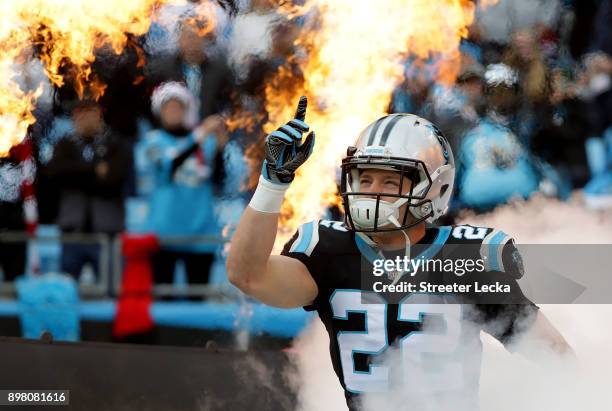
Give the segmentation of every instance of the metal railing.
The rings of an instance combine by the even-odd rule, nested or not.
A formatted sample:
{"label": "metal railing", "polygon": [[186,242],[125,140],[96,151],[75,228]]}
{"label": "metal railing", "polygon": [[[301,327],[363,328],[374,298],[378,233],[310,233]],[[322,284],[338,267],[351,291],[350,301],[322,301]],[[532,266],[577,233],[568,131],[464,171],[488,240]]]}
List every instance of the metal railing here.
{"label": "metal railing", "polygon": [[[97,273],[97,281],[93,284],[85,284],[79,283],[79,291],[82,296],[104,296],[108,295],[110,274],[110,260],[109,256],[111,243],[111,240],[108,235],[100,234],[63,233],[60,235],[29,236],[26,232],[12,231],[0,232],[0,247],[5,243],[24,243],[25,246],[29,243],[37,247],[41,243],[61,244],[98,245],[99,251]],[[10,282],[0,282],[0,293],[5,294],[16,294],[15,284]],[[28,272],[30,262],[26,262],[26,267],[25,271]]]}
{"label": "metal railing", "polygon": [[[50,244],[63,246],[65,244],[95,245],[99,246],[98,266],[96,270],[96,280],[94,284],[79,283],[79,292],[82,297],[106,297],[111,296],[110,290],[115,297],[120,293],[123,270],[122,242],[120,236],[111,237],[105,234],[91,234],[63,233],[59,235],[45,235],[29,236],[26,232],[14,231],[0,232],[0,247],[5,243],[19,243],[30,244],[37,248],[39,244]],[[173,284],[154,284],[153,291],[153,297],[212,297],[216,298],[235,297],[235,290],[227,284],[188,284],[178,287]],[[179,236],[175,237],[159,237],[161,247],[187,245],[212,245],[220,247],[224,244],[223,238],[216,236]],[[0,294],[7,294],[14,295],[16,291],[15,284],[11,282],[0,282]]]}
{"label": "metal railing", "polygon": [[[226,284],[188,284],[184,287],[178,287],[172,284],[154,284],[153,293],[154,297],[168,297],[172,296],[197,297],[201,296],[208,297],[229,297],[235,294],[235,290]],[[162,249],[167,246],[194,245],[211,245],[221,247],[224,243],[223,238],[216,236],[174,236],[170,237],[158,237]],[[122,272],[121,250],[122,246],[121,237],[116,237],[112,244],[114,251],[112,288],[117,296],[120,291]]]}

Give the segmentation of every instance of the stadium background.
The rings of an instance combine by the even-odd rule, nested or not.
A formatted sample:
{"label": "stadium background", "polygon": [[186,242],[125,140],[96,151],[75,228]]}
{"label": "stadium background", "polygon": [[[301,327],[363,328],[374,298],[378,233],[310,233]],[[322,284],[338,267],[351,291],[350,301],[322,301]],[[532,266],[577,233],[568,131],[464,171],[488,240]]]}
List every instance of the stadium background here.
{"label": "stadium background", "polygon": [[[66,48],[56,72],[50,74],[50,44],[61,43],[60,30],[27,14],[4,13],[8,25],[29,33],[25,46],[12,51],[2,46],[0,92],[0,293],[0,334],[7,337],[44,338],[84,342],[80,345],[60,345],[54,357],[48,343],[23,345],[17,339],[2,340],[4,363],[12,365],[1,384],[45,381],[45,371],[58,367],[49,380],[78,382],[61,370],[103,366],[100,358],[116,359],[118,365],[100,372],[100,380],[119,372],[127,376],[113,386],[115,402],[99,405],[118,409],[119,402],[151,387],[145,384],[131,391],[120,387],[133,379],[147,379],[142,365],[155,357],[172,373],[201,380],[201,393],[195,384],[182,387],[196,398],[208,387],[227,400],[232,390],[212,384],[213,369],[224,369],[250,393],[233,405],[240,408],[263,389],[270,393],[257,408],[344,409],[344,400],[330,366],[324,333],[316,319],[302,310],[278,310],[250,301],[225,279],[224,252],[233,227],[249,199],[258,172],[263,136],[274,126],[287,120],[300,94],[305,91],[315,103],[310,125],[318,132],[318,153],[337,151],[301,176],[303,182],[285,207],[283,238],[308,218],[337,219],[341,214],[333,191],[336,177],[331,166],[363,125],[385,112],[411,112],[433,120],[449,138],[459,165],[454,204],[447,222],[465,222],[502,228],[524,244],[609,244],[612,240],[612,144],[611,113],[612,35],[609,28],[611,1],[507,0],[480,2],[474,11],[470,2],[391,2],[367,17],[367,25],[392,27],[393,33],[370,32],[395,44],[357,47],[346,55],[345,32],[326,32],[326,14],[353,25],[365,8],[357,2],[310,1],[279,5],[273,0],[202,2],[136,2],[121,12],[147,12],[143,28],[123,23],[112,29],[92,22],[98,15],[122,9],[119,1],[99,10],[84,0],[78,3],[85,18],[62,30],[94,32],[94,39],[128,32],[118,50],[93,39],[89,63],[79,63],[74,49]],[[545,310],[578,352],[582,365],[566,380],[551,367],[537,368],[508,354],[486,336],[482,391],[483,409],[552,409],[551,395],[555,393],[555,409],[600,409],[604,402],[602,381],[610,378],[609,331],[600,327],[612,313],[606,305],[545,306]],[[131,349],[119,343],[192,347],[155,351],[144,347],[142,363],[118,360]],[[314,80],[330,61],[347,77],[328,89]],[[422,45],[437,30],[452,32],[453,41]],[[179,124],[172,124],[168,101],[180,102]],[[394,7],[406,8],[405,21],[389,22]],[[225,409],[231,405],[222,402],[196,404],[200,409]],[[427,24],[417,26],[418,12],[435,14]],[[197,125],[204,138],[194,147],[191,139]],[[519,396],[498,390],[502,384],[515,386]],[[99,362],[86,362],[97,347],[102,347]],[[533,385],[520,376],[528,374],[546,382]],[[185,366],[202,353],[201,368]],[[277,382],[266,386],[262,366]],[[411,34],[394,29],[412,24],[417,28]],[[372,91],[362,83],[370,74],[375,81]],[[15,107],[14,101],[32,101],[31,108]],[[260,378],[239,374],[250,366]],[[153,394],[134,407],[157,401]],[[93,401],[98,395],[90,385],[91,395],[81,401]],[[21,360],[36,361],[34,368],[23,367]],[[87,346],[88,342],[111,342],[115,345]],[[30,5],[51,14],[40,1]],[[21,8],[4,2],[1,11]],[[385,62],[390,54],[402,56],[397,61]],[[242,351],[251,351],[255,366]],[[350,57],[356,65],[340,66]],[[312,184],[323,173],[325,182]],[[588,393],[590,408],[582,400]]]}

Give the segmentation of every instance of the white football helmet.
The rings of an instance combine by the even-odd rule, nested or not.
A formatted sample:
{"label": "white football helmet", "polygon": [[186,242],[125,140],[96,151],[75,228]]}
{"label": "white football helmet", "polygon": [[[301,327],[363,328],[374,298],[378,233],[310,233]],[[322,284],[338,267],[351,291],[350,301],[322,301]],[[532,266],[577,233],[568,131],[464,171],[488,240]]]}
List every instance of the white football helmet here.
{"label": "white football helmet", "polygon": [[[432,222],[446,213],[453,190],[455,171],[453,154],[447,140],[436,126],[427,120],[411,114],[392,114],[381,118],[366,127],[359,136],[355,145],[347,150],[347,156],[342,162],[341,190],[345,211],[346,226],[357,232],[375,232],[404,230],[425,221]],[[360,192],[359,173],[364,168],[374,168],[397,171],[401,174],[400,186],[397,194]],[[406,177],[412,181],[410,193],[402,194]],[[408,221],[408,212],[400,217],[400,207],[405,204],[413,218]],[[395,202],[382,201],[380,197],[397,197]]]}

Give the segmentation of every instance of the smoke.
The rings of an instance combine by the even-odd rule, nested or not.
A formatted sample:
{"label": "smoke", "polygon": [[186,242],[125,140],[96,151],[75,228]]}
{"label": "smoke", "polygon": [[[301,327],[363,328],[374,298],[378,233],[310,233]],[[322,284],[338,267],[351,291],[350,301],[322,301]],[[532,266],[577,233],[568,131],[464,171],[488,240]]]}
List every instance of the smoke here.
{"label": "smoke", "polygon": [[228,57],[232,68],[238,80],[244,80],[249,72],[251,61],[256,58],[265,59],[269,53],[272,41],[271,34],[272,29],[279,22],[279,16],[274,13],[261,13],[254,12],[243,14],[236,17],[233,23],[233,32],[228,44]]}
{"label": "smoke", "polygon": [[364,410],[403,409],[407,403],[416,410],[427,411],[449,410],[460,411],[472,411],[478,408],[478,381],[480,373],[481,352],[480,333],[476,324],[460,320],[461,305],[433,305],[427,311],[434,310],[445,313],[446,324],[440,322],[436,323],[429,317],[424,317],[423,332],[413,333],[399,343],[401,348],[388,349],[382,361],[389,368],[389,391],[381,394],[369,394],[364,397],[363,406]]}
{"label": "smoke", "polygon": [[499,207],[493,212],[476,216],[468,213],[460,216],[458,223],[495,227],[513,236],[518,243],[527,244],[612,244],[612,212],[597,212],[585,209],[581,192],[575,192],[568,202],[545,198],[537,195],[528,201],[520,201]]}
{"label": "smoke", "polygon": [[612,339],[612,332],[605,326],[606,320],[612,313],[612,307],[605,305],[549,305],[540,307],[555,326],[559,329],[576,353],[576,361],[568,360],[560,361],[549,352],[538,349],[527,341],[523,343],[523,351],[530,353],[529,358],[538,358],[538,361],[531,361],[520,355],[513,355],[504,350],[500,345],[486,339],[481,382],[481,406],[482,410],[493,409],[501,411],[517,410],[531,411],[554,410],[560,411],[581,410],[600,410],[605,408],[609,397],[607,392],[612,376],[612,355],[609,350]]}
{"label": "smoke", "polygon": [[[497,340],[485,333],[480,334],[483,348],[479,395],[480,409],[500,411],[547,411],[600,410],[606,408],[609,401],[609,384],[612,379],[612,331],[607,325],[612,315],[612,305],[541,305],[540,309],[565,338],[576,354],[576,358],[561,359],[550,350],[532,340],[523,340],[519,346],[510,346],[511,353]],[[500,207],[492,213],[481,215],[462,215],[459,222],[477,225],[494,226],[514,236],[519,243],[576,244],[612,243],[612,213],[590,211],[583,206],[579,192],[567,203],[537,197],[530,200]],[[293,383],[298,389],[299,411],[336,410],[346,409],[343,393],[332,367],[328,349],[329,338],[321,323],[317,318],[297,340],[295,362],[298,374],[293,376]],[[429,392],[414,393],[405,386],[400,386],[384,397],[370,396],[366,401],[366,410],[405,409],[410,403],[410,409],[468,411],[474,408],[468,403],[460,404],[461,397],[439,398],[432,383]],[[400,352],[394,349],[385,356],[389,365],[402,361]],[[478,349],[460,353],[478,359]]]}
{"label": "smoke", "polygon": [[478,8],[477,19],[478,24],[481,28],[483,37],[488,40],[498,42],[504,44],[508,41],[511,35],[514,31],[534,26],[539,24],[543,24],[548,27],[556,27],[559,21],[562,11],[562,2],[558,0],[499,0]]}
{"label": "smoke", "polygon": [[329,353],[329,338],[324,326],[317,316],[294,342],[294,348],[292,358],[297,371],[288,375],[290,385],[298,394],[298,404],[297,411],[317,411],[340,410],[347,409],[343,391],[333,370]]}

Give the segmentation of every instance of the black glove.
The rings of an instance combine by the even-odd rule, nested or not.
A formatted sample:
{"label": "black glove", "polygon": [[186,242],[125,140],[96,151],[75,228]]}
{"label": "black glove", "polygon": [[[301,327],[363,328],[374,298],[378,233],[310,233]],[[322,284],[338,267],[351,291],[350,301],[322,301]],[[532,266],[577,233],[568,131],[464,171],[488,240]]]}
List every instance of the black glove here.
{"label": "black glove", "polygon": [[265,158],[262,169],[262,176],[267,180],[276,184],[287,184],[294,180],[296,169],[303,164],[310,156],[314,147],[315,135],[314,131],[310,132],[302,144],[302,133],[309,131],[309,126],[304,122],[307,105],[307,98],[303,95],[299,101],[295,116],[295,118],[267,136],[265,142]]}

